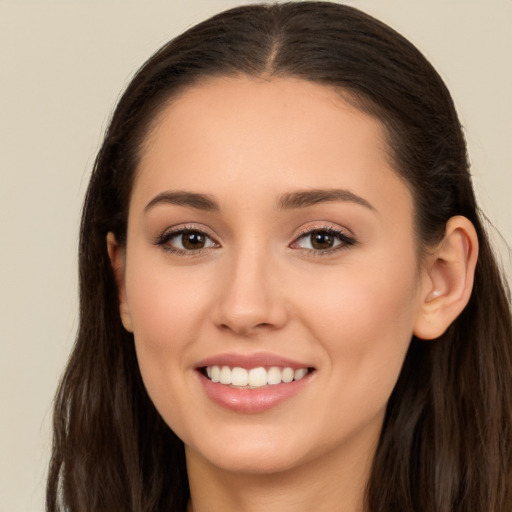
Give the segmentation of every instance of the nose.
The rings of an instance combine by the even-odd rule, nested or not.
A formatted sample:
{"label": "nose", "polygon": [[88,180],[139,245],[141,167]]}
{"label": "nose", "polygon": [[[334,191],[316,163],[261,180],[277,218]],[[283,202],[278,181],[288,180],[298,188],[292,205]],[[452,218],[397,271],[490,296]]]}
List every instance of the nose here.
{"label": "nose", "polygon": [[220,295],[215,310],[215,322],[220,328],[242,336],[250,336],[258,332],[279,329],[288,321],[288,314],[285,300],[279,276],[279,270],[273,259],[255,250],[249,250],[234,256],[231,260],[226,262],[226,269],[219,278],[221,282],[219,289]]}

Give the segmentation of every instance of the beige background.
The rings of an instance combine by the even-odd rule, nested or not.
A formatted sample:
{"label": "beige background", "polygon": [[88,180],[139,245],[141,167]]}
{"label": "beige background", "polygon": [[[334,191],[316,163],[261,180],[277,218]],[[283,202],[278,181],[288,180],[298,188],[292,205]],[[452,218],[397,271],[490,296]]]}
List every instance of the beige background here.
{"label": "beige background", "polygon": [[[48,462],[52,397],[74,337],[77,320],[76,248],[80,206],[94,157],[110,113],[120,93],[135,70],[160,45],[190,25],[218,11],[242,3],[232,0],[47,1],[0,0],[0,379],[0,512],[43,511],[45,469]],[[388,22],[419,46],[443,75],[454,96],[467,134],[477,191],[485,211],[510,245],[512,239],[511,198],[512,186],[512,0],[357,0],[350,2]],[[502,245],[502,253],[510,277],[510,258]]]}

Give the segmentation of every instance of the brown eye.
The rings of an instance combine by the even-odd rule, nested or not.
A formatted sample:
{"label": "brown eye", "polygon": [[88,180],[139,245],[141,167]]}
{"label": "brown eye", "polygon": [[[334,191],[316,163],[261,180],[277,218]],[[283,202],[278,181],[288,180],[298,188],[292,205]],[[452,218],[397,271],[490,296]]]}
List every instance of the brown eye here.
{"label": "brown eye", "polygon": [[310,241],[312,249],[321,250],[331,249],[335,245],[336,241],[336,237],[330,233],[323,231],[317,231],[310,234]]}
{"label": "brown eye", "polygon": [[181,234],[181,243],[184,248],[188,250],[195,250],[204,248],[206,243],[206,236],[201,233],[197,232],[190,232]]}
{"label": "brown eye", "polygon": [[306,249],[310,251],[327,252],[344,248],[355,244],[355,240],[340,231],[332,229],[317,229],[308,232],[299,237],[290,247],[294,248]]}
{"label": "brown eye", "polygon": [[182,252],[191,252],[209,248],[218,247],[218,244],[211,239],[208,235],[201,231],[188,229],[181,230],[164,234],[156,243],[169,251]]}

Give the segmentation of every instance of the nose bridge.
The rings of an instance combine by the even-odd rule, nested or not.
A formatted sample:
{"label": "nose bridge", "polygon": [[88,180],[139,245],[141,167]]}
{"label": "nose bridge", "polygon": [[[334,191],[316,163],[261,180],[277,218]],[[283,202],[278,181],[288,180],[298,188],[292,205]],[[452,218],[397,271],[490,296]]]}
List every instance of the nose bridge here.
{"label": "nose bridge", "polygon": [[257,245],[253,240],[234,250],[228,259],[223,279],[222,292],[218,305],[219,311],[218,323],[222,326],[240,334],[248,334],[255,328],[268,327],[280,327],[286,319],[286,310],[283,297],[280,291],[278,271],[275,261],[269,251]]}

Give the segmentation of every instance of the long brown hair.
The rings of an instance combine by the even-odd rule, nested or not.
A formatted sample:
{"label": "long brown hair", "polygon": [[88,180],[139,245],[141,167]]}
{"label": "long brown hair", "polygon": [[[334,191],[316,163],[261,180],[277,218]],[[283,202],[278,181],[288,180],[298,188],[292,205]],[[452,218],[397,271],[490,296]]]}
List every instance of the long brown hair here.
{"label": "long brown hair", "polygon": [[54,445],[47,486],[47,509],[71,511],[184,511],[189,495],[183,445],[158,414],[146,392],[139,373],[132,335],[124,330],[120,322],[116,286],[106,248],[106,234],[111,230],[122,244],[125,239],[131,188],[145,134],[167,100],[184,88],[209,76],[234,75],[296,77],[336,87],[350,96],[362,110],[382,120],[397,172],[407,181],[414,196],[417,234],[423,248],[441,239],[448,218],[464,214],[476,227],[480,248],[473,292],[467,307],[440,338],[429,342],[413,339],[388,407],[366,494],[368,512],[510,512],[512,508],[512,336],[510,303],[475,201],[462,131],[450,94],[434,69],[413,45],[384,24],[351,7],[325,2],[293,2],[275,5],[254,5],[232,9],[201,23],[164,46],[140,69],[118,103],[96,161],[84,205],[80,239],[80,323],[76,343],[56,397],[54,417]]}

